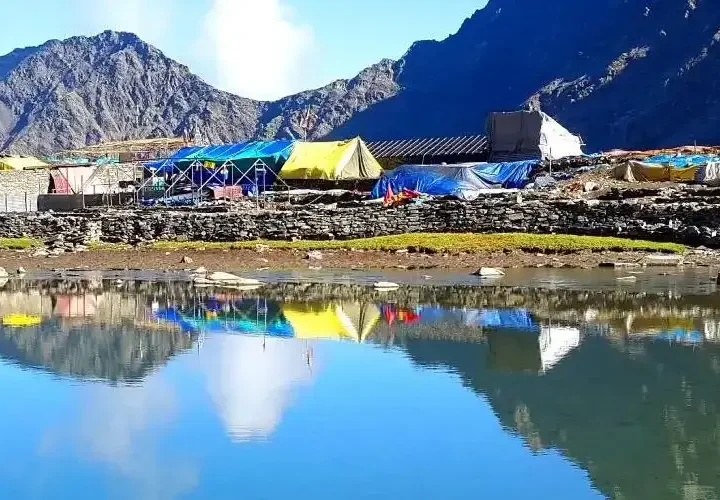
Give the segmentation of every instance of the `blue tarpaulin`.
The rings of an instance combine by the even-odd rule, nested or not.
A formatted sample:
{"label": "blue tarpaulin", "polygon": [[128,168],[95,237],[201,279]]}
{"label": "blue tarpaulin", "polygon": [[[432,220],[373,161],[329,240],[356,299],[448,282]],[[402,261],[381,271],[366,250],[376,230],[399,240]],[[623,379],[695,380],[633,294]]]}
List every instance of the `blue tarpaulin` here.
{"label": "blue tarpaulin", "polygon": [[389,186],[395,194],[407,189],[434,196],[452,196],[461,199],[473,199],[477,197],[481,190],[499,188],[522,188],[527,184],[536,161],[522,161],[518,162],[469,164],[453,165],[404,165],[384,174],[374,187],[372,195],[375,199],[385,196]]}
{"label": "blue tarpaulin", "polygon": [[540,328],[527,309],[518,308],[514,309],[450,309],[439,306],[424,306],[417,309],[420,323],[438,323],[453,319],[468,326],[531,332],[539,332]]}
{"label": "blue tarpaulin", "polygon": [[[193,182],[198,185],[206,184],[215,185],[235,184],[239,182],[244,182],[249,185],[257,185],[265,188],[273,184],[280,170],[292,153],[294,141],[286,140],[277,140],[273,141],[254,141],[236,144],[216,145],[201,147],[186,147],[182,148],[165,160],[157,160],[146,163],[147,168],[158,170],[170,175],[186,169],[192,162],[197,162],[191,173]],[[259,159],[272,173],[259,173],[260,178],[256,180],[254,173],[250,172]]]}
{"label": "blue tarpaulin", "polygon": [[519,308],[517,309],[486,309],[481,311],[478,320],[480,326],[491,328],[500,328],[520,330],[537,330],[538,327],[528,310]]}
{"label": "blue tarpaulin", "polygon": [[220,164],[230,161],[234,163],[244,161],[261,159],[266,162],[277,163],[286,161],[292,152],[294,141],[286,140],[275,140],[273,141],[253,141],[235,144],[215,145],[200,147],[186,147],[182,148],[168,158],[169,161],[161,160],[150,162],[146,166],[153,168],[159,168],[165,166],[171,168],[170,164],[196,161]]}
{"label": "blue tarpaulin", "polygon": [[685,168],[695,166],[704,165],[710,162],[715,162],[720,161],[720,156],[716,155],[691,154],[681,155],[659,154],[646,159],[644,162],[669,166],[676,168]]}

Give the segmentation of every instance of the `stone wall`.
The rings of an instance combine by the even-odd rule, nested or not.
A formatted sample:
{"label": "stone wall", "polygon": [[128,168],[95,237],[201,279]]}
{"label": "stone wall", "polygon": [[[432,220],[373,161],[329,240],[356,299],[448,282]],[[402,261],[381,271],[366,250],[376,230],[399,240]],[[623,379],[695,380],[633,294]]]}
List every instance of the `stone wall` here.
{"label": "stone wall", "polygon": [[47,170],[30,170],[16,171],[0,171],[0,212],[14,212],[33,211],[37,210],[37,199],[38,195],[48,193],[50,182],[50,176]]}
{"label": "stone wall", "polygon": [[108,242],[140,243],[155,240],[240,241],[260,238],[280,240],[301,239],[346,239],[414,232],[525,232],[614,236],[720,247],[720,211],[717,204],[705,202],[665,203],[629,200],[623,201],[575,201],[542,197],[520,200],[514,194],[483,198],[475,202],[439,201],[388,209],[373,204],[350,208],[312,207],[294,211],[232,212],[211,213],[198,211],[147,210],[130,211],[122,210],[80,214],[0,214],[0,237],[25,235],[48,239],[62,232],[68,240],[87,242],[98,239]]}

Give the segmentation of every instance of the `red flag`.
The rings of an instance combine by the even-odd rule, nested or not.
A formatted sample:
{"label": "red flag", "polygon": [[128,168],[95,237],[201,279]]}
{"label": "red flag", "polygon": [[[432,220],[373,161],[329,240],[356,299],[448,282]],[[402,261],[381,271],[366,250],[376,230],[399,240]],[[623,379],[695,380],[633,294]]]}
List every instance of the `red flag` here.
{"label": "red flag", "polygon": [[391,187],[390,183],[388,183],[386,193],[385,195],[383,204],[386,206],[392,205],[394,201],[395,196]]}

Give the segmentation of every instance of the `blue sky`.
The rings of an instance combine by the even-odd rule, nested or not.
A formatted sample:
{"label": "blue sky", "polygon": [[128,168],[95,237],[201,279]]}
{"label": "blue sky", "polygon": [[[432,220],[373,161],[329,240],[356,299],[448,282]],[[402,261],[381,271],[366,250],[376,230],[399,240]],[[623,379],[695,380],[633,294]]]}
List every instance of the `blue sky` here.
{"label": "blue sky", "polygon": [[78,34],[91,35],[107,29],[132,31],[189,67],[213,85],[248,97],[268,99],[323,85],[334,79],[354,76],[359,70],[385,57],[394,58],[401,56],[413,41],[420,39],[441,39],[458,30],[464,19],[486,4],[486,0],[25,0],[3,0],[11,4],[12,22],[6,22],[0,32],[0,53],[6,53],[16,47],[36,45],[53,38],[64,38]]}

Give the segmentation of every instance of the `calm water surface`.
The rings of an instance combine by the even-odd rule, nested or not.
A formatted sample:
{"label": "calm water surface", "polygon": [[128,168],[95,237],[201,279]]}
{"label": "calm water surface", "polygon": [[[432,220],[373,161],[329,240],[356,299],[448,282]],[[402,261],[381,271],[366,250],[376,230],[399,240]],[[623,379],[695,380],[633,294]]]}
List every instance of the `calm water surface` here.
{"label": "calm water surface", "polygon": [[74,281],[9,281],[0,291],[0,498],[406,498],[411,499],[522,498],[717,499],[720,486],[720,297],[712,286],[684,286],[698,281],[697,276],[623,287],[609,280],[601,286],[546,286],[558,281],[546,274],[540,288],[509,286],[411,286],[384,296],[362,285],[281,283],[253,291],[194,289],[185,283]]}

